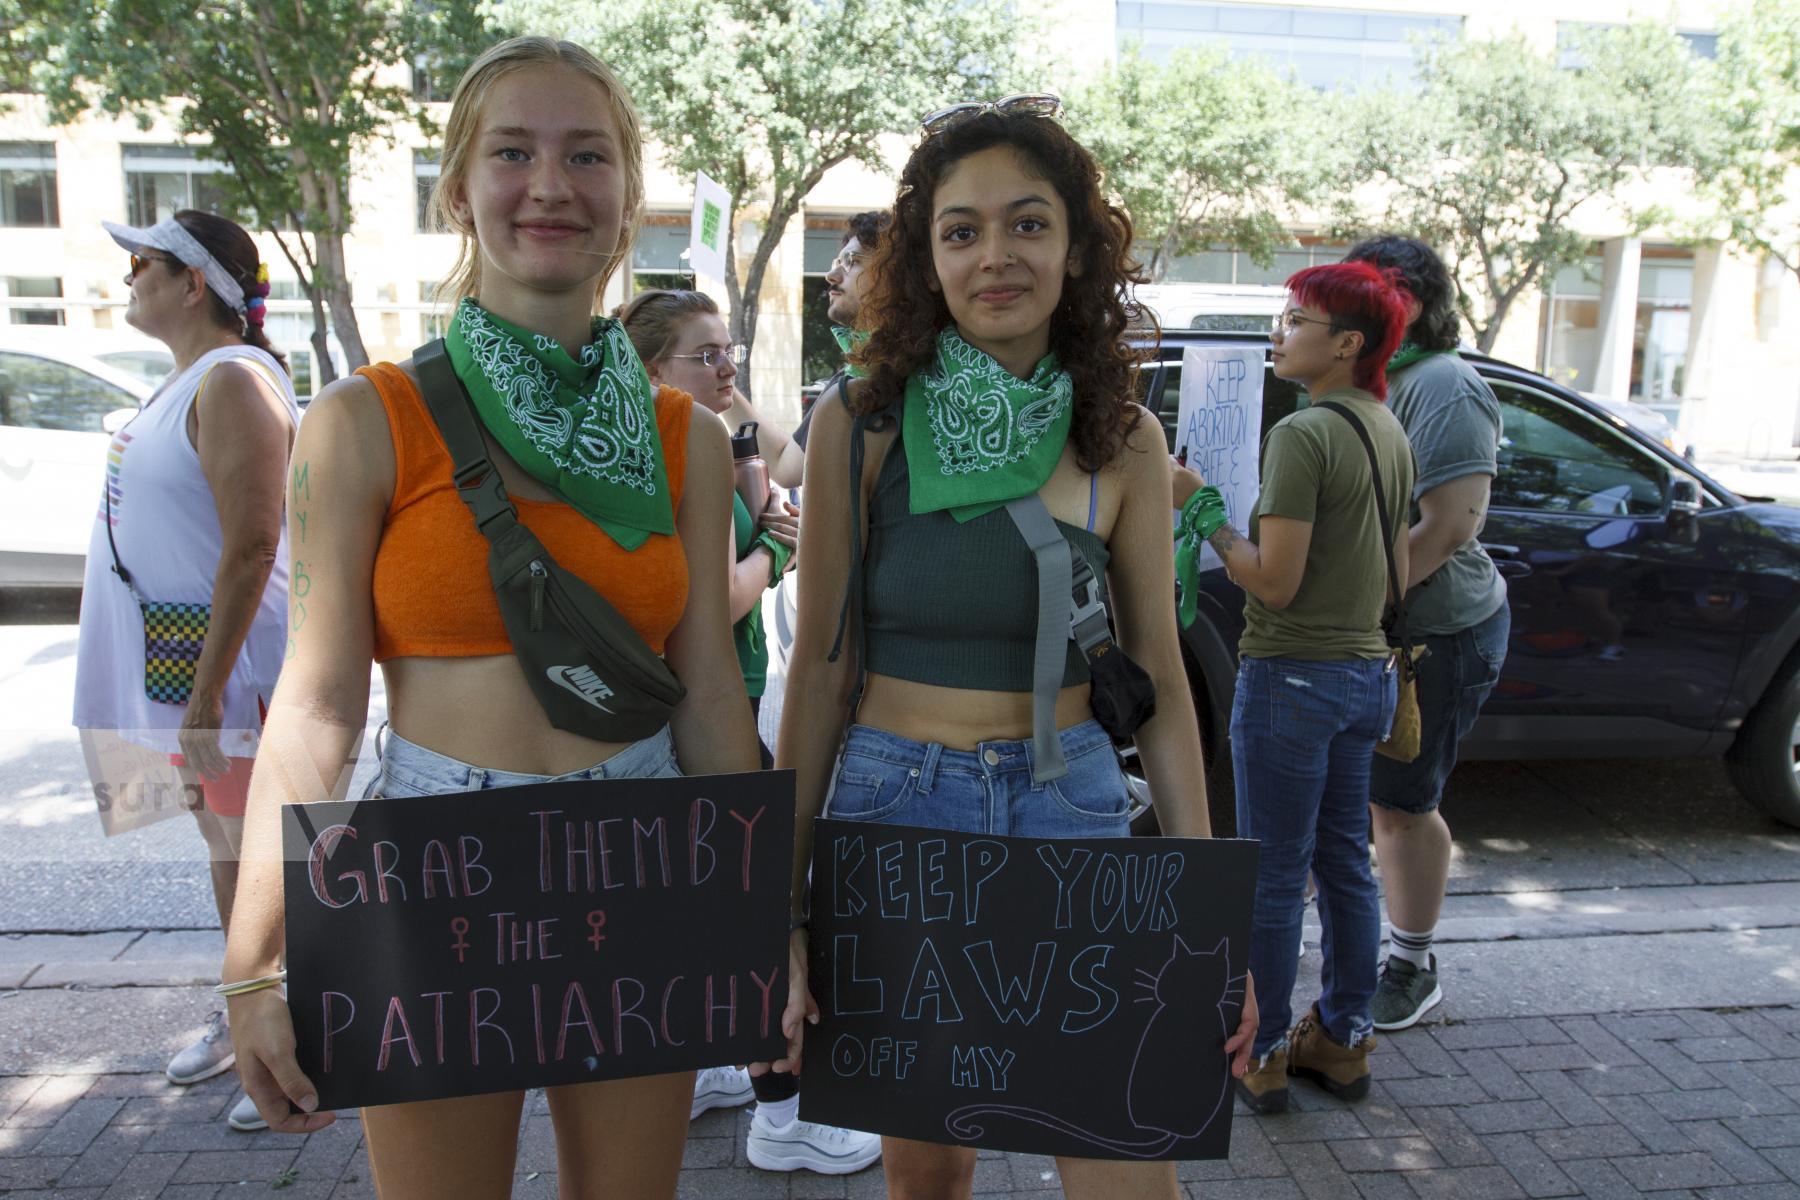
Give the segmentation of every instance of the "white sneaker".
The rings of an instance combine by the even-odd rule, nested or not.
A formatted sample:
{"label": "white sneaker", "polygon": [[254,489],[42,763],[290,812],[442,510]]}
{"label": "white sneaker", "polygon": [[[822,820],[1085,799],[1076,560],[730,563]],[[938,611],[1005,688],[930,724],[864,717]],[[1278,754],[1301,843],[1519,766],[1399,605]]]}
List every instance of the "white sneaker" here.
{"label": "white sneaker", "polygon": [[784,1128],[776,1129],[759,1110],[753,1117],[746,1147],[747,1157],[752,1165],[763,1170],[786,1172],[803,1169],[822,1174],[846,1174],[863,1170],[881,1157],[881,1138],[875,1134],[829,1126],[796,1119]]}
{"label": "white sneaker", "polygon": [[690,1115],[691,1119],[710,1109],[741,1106],[753,1098],[753,1087],[747,1070],[737,1067],[717,1067],[698,1071]]}
{"label": "white sneaker", "polygon": [[198,1041],[176,1054],[166,1067],[166,1076],[174,1084],[189,1085],[223,1073],[235,1064],[235,1056],[224,1011],[214,1011],[208,1018],[207,1028]]}
{"label": "white sneaker", "polygon": [[228,1116],[228,1124],[231,1129],[242,1132],[255,1132],[265,1130],[269,1127],[267,1121],[262,1118],[253,1100],[245,1093],[233,1107]]}

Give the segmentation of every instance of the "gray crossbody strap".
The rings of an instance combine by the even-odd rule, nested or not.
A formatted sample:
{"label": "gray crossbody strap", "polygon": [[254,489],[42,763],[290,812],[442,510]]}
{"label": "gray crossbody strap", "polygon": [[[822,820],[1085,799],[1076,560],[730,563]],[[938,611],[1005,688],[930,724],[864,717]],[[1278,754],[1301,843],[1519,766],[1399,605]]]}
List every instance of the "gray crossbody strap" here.
{"label": "gray crossbody strap", "polygon": [[1072,604],[1072,561],[1070,548],[1039,496],[1034,493],[1009,501],[1005,508],[1033,553],[1037,566],[1038,604],[1033,673],[1033,781],[1040,784],[1069,774],[1056,725],[1056,703],[1063,677],[1070,634],[1070,611]]}

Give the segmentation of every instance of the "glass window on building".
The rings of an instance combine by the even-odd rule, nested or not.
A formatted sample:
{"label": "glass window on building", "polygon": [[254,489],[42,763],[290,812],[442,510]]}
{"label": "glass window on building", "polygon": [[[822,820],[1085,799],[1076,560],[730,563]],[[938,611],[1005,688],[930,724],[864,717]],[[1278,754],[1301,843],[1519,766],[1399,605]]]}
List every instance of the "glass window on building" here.
{"label": "glass window on building", "polygon": [[[1565,70],[1586,66],[1586,60],[1575,43],[1583,33],[1623,27],[1615,23],[1580,21],[1558,21],[1557,28],[1558,65]],[[1716,58],[1718,38],[1717,32],[1685,30],[1676,32],[1695,56],[1710,60]]]}
{"label": "glass window on building", "polygon": [[1641,260],[1631,376],[1631,399],[1663,411],[1673,422],[1678,416],[1683,385],[1690,328],[1694,267],[1692,253],[1678,248],[1645,246]]}
{"label": "glass window on building", "polygon": [[53,143],[8,142],[0,144],[0,225],[11,227],[55,227],[59,225],[55,148]]}
{"label": "glass window on building", "polygon": [[1411,75],[1418,38],[1455,37],[1461,32],[1462,18],[1456,15],[1255,4],[1211,4],[1172,0],[1153,2],[1119,0],[1116,7],[1116,36],[1120,47],[1136,42],[1153,58],[1162,58],[1178,47],[1197,44],[1221,45],[1235,58],[1260,58],[1280,70],[1289,70],[1302,82],[1317,89],[1357,88]]}
{"label": "glass window on building", "polygon": [[1545,308],[1543,345],[1544,375],[1579,391],[1592,391],[1595,382],[1601,341],[1601,297],[1604,259],[1601,255],[1591,255],[1581,262],[1563,268],[1554,276]]}
{"label": "glass window on building", "polygon": [[686,255],[690,243],[691,213],[649,213],[633,247],[630,280],[632,294],[651,289],[693,289],[695,282]]}
{"label": "glass window on building", "polygon": [[445,336],[455,307],[447,297],[439,299],[440,280],[419,280],[418,285],[418,299],[421,304],[427,306],[421,317],[421,341],[428,341]]}
{"label": "glass window on building", "polygon": [[444,229],[432,226],[428,218],[428,210],[431,193],[441,173],[438,150],[432,149],[415,149],[413,153],[416,210],[415,231],[419,233],[442,233]]}
{"label": "glass window on building", "polygon": [[0,286],[4,286],[6,298],[7,322],[16,325],[66,325],[66,310],[61,303],[43,303],[47,301],[60,301],[63,295],[63,286],[61,277],[31,277],[8,276],[0,278]]}
{"label": "glass window on building", "polygon": [[[1273,263],[1267,267],[1258,266],[1247,252],[1217,246],[1171,260],[1159,282],[1279,287],[1295,272],[1310,266],[1338,262],[1349,248],[1347,244],[1318,242],[1276,251]],[[1148,261],[1148,248],[1139,247],[1139,261]]]}
{"label": "glass window on building", "polygon": [[178,210],[192,208],[229,216],[235,215],[226,202],[218,177],[230,171],[225,163],[200,157],[197,150],[189,146],[128,144],[123,147],[128,225],[145,227],[170,218]]}

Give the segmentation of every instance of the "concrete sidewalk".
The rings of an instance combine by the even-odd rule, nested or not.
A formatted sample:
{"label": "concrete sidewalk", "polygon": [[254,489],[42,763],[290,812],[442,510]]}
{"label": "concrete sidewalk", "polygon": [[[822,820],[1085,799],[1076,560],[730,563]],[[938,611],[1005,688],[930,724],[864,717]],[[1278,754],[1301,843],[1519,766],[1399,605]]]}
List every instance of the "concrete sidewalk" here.
{"label": "concrete sidewalk", "polygon": [[[1708,1200],[1793,1200],[1800,1195],[1800,1007],[1773,1006],[1445,1020],[1382,1038],[1370,1100],[1351,1107],[1297,1081],[1294,1113],[1235,1119],[1230,1161],[1182,1164],[1184,1188],[1194,1198],[1329,1198],[1704,1197]],[[286,1198],[373,1197],[359,1123],[352,1117],[309,1137],[234,1133],[223,1122],[237,1091],[231,1074],[183,1090],[167,1083],[161,1068],[212,1005],[202,981],[217,975],[218,934],[130,933],[0,937],[0,1035],[0,1191],[10,1195],[208,1200],[274,1189]],[[681,1184],[683,1197],[856,1197],[885,1195],[879,1166],[847,1178],[764,1173],[749,1166],[743,1152],[749,1110],[705,1113],[692,1127]],[[555,1155],[547,1108],[536,1095],[522,1132],[515,1197],[555,1196]],[[983,1154],[975,1191],[992,1196],[1038,1195],[1057,1187],[1052,1161],[1016,1154]]]}

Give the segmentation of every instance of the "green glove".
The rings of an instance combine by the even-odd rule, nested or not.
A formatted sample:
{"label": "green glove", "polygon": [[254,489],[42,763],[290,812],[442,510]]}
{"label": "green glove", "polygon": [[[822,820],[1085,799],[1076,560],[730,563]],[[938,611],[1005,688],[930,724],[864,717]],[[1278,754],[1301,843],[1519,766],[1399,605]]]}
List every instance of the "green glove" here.
{"label": "green glove", "polygon": [[1221,493],[1215,486],[1207,485],[1197,490],[1184,504],[1175,532],[1175,569],[1181,594],[1178,614],[1182,628],[1190,627],[1197,616],[1198,582],[1200,549],[1209,537],[1228,522],[1225,506]]}

